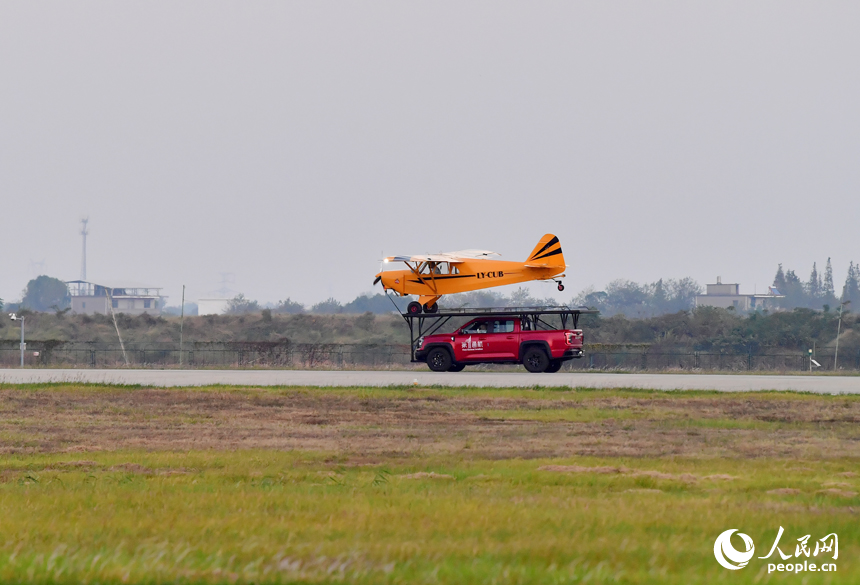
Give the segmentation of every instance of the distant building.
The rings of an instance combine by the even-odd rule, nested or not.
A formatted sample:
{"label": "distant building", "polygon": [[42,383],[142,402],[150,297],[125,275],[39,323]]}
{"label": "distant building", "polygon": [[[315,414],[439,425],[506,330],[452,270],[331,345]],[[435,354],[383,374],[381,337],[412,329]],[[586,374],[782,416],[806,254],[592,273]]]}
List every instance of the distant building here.
{"label": "distant building", "polygon": [[719,275],[715,284],[706,284],[706,295],[696,295],[695,302],[696,306],[707,306],[723,308],[733,308],[738,311],[765,310],[773,310],[777,308],[776,301],[785,297],[774,288],[770,286],[767,294],[739,294],[739,284],[735,283],[729,284],[723,284]]}
{"label": "distant building", "polygon": [[212,298],[210,299],[200,299],[197,301],[198,309],[198,316],[209,315],[219,315],[224,314],[227,310],[231,299],[219,298]]}
{"label": "distant building", "polygon": [[113,312],[134,315],[138,315],[146,313],[152,315],[160,315],[164,305],[160,287],[153,287],[130,283],[97,283],[81,280],[67,281],[71,296],[71,309],[73,313],[84,314],[110,314],[112,304]]}

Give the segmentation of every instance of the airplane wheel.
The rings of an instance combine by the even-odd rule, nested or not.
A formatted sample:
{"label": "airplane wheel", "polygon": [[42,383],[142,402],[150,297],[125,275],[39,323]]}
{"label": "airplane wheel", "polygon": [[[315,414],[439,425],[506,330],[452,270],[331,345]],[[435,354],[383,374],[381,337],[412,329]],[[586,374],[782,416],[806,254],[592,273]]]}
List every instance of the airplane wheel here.
{"label": "airplane wheel", "polygon": [[561,368],[562,364],[562,360],[552,360],[549,365],[545,371],[547,373],[554,373],[558,372]]}
{"label": "airplane wheel", "polygon": [[465,364],[452,364],[448,371],[451,372],[458,372],[462,371],[465,367]]}
{"label": "airplane wheel", "polygon": [[439,310],[438,302],[431,307],[426,306],[428,305],[424,305],[424,312],[427,313],[434,314],[432,313],[437,313]]}
{"label": "airplane wheel", "polygon": [[427,365],[432,371],[439,372],[449,371],[452,365],[452,361],[451,354],[445,349],[438,347],[431,350],[427,357]]}
{"label": "airplane wheel", "polygon": [[564,291],[565,288],[563,284],[559,283],[557,289],[558,287],[558,291]]}
{"label": "airplane wheel", "polygon": [[413,301],[408,304],[407,309],[407,313],[411,315],[420,314],[422,311],[422,306],[420,303]]}
{"label": "airplane wheel", "polygon": [[544,350],[536,347],[528,349],[523,357],[523,365],[530,373],[538,373],[545,372],[549,365],[549,358]]}

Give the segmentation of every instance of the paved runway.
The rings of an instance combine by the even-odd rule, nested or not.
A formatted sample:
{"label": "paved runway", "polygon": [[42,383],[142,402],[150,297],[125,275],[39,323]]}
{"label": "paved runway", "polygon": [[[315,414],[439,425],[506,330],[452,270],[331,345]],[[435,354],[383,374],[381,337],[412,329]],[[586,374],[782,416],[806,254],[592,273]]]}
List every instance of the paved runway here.
{"label": "paved runway", "polygon": [[604,388],[621,387],[666,390],[708,390],[731,391],[788,390],[821,393],[860,393],[860,377],[848,376],[715,375],[699,374],[664,374],[576,373],[534,374],[522,372],[480,372],[436,373],[428,371],[212,370],[152,370],[0,369],[0,383],[8,384],[58,382],[101,383],[171,387],[210,385],[277,386],[365,386],[439,385],[461,387],[567,387]]}

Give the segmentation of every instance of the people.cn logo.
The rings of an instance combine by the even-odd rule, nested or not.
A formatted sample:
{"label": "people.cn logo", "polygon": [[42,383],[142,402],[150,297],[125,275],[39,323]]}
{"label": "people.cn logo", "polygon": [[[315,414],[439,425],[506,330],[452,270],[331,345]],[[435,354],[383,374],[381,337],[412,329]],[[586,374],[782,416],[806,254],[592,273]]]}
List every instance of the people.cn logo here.
{"label": "people.cn logo", "polygon": [[727,569],[732,570],[737,570],[746,566],[753,556],[755,551],[755,547],[752,538],[745,534],[738,532],[737,535],[742,539],[746,549],[745,551],[739,551],[732,546],[731,537],[733,533],[737,532],[737,529],[729,529],[720,534],[717,538],[714,544],[714,554],[718,563]]}

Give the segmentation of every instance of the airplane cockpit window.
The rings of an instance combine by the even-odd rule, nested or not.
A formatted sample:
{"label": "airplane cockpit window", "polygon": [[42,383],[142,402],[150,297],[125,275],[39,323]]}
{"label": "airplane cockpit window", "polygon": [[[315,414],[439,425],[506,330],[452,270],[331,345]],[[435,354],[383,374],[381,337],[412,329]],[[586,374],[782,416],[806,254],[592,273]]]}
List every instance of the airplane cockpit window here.
{"label": "airplane cockpit window", "polygon": [[459,274],[459,271],[455,265],[448,262],[421,262],[416,268],[417,273],[421,275],[440,275]]}

